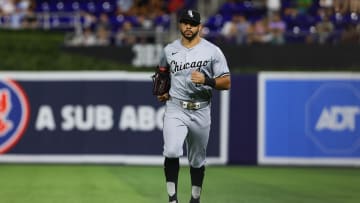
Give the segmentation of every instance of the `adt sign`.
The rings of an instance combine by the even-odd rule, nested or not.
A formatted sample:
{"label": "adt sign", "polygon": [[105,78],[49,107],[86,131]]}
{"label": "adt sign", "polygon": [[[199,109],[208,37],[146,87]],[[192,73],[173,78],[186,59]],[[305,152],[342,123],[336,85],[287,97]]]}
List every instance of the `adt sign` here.
{"label": "adt sign", "polygon": [[313,142],[325,153],[345,154],[355,152],[360,146],[360,91],[349,83],[325,83],[319,87],[309,99],[306,105],[306,135],[310,137]]}
{"label": "adt sign", "polygon": [[258,157],[259,164],[286,164],[309,165],[360,165],[360,74],[348,73],[306,73],[266,72],[260,74],[259,81],[259,86],[258,143],[259,148]]}

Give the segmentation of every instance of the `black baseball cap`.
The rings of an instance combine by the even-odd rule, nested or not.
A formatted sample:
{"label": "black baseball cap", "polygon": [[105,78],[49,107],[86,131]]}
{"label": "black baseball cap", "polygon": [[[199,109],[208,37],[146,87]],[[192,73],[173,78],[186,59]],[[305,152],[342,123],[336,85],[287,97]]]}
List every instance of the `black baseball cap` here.
{"label": "black baseball cap", "polygon": [[199,25],[201,20],[199,12],[198,12],[194,10],[184,10],[181,14],[179,21],[181,23],[189,23],[191,25],[195,26]]}

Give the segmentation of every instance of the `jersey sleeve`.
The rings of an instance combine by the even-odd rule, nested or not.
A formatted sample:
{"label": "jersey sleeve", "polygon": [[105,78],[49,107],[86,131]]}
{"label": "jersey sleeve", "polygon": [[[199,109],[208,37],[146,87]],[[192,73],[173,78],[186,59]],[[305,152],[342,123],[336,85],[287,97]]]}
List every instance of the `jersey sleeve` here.
{"label": "jersey sleeve", "polygon": [[169,63],[168,65],[167,58],[165,48],[164,48],[161,53],[160,55],[159,66],[160,67],[164,67],[169,68]]}
{"label": "jersey sleeve", "polygon": [[221,48],[216,47],[215,54],[214,53],[213,68],[214,78],[221,77],[225,75],[230,75],[229,67],[228,67],[226,59],[223,53],[220,49]]}

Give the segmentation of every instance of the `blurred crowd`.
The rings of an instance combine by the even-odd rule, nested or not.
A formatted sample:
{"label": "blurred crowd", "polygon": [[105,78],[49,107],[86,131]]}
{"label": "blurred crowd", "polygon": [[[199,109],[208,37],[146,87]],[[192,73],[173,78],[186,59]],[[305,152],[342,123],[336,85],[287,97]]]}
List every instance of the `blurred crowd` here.
{"label": "blurred crowd", "polygon": [[174,27],[176,19],[171,18],[184,8],[191,8],[196,9],[201,2],[205,5],[211,1],[218,1],[220,6],[209,15],[203,17],[204,28],[201,34],[205,38],[216,43],[243,44],[275,44],[279,45],[287,43],[332,44],[350,43],[355,44],[360,44],[360,0],[215,0],[201,1],[179,0],[57,0],[0,0],[0,27],[15,29],[60,29],[72,32],[66,36],[67,44],[73,46],[106,46],[110,45],[121,46],[137,43],[163,43],[165,38]]}
{"label": "blurred crowd", "polygon": [[217,14],[213,16],[205,23],[205,27],[209,28],[208,32],[212,40],[240,44],[262,44],[307,43],[328,44],[351,43],[360,44],[360,0],[262,0],[256,2],[260,5],[258,9],[254,9],[242,1],[228,0],[220,8]]}
{"label": "blurred crowd", "polygon": [[85,18],[82,23],[81,29],[77,29],[69,42],[70,45],[76,45],[91,46],[96,45],[100,46],[113,45],[119,46],[130,45],[136,43],[155,43],[156,41],[157,34],[161,37],[169,31],[170,25],[170,14],[175,13],[183,7],[191,5],[191,1],[187,2],[183,0],[170,0],[166,1],[160,0],[116,0],[116,7],[113,12],[100,11],[99,13],[89,12],[82,12],[81,16]]}
{"label": "blurred crowd", "polygon": [[35,11],[36,4],[35,0],[0,0],[0,26],[2,27],[6,27],[15,29],[26,28],[37,28],[37,19]]}

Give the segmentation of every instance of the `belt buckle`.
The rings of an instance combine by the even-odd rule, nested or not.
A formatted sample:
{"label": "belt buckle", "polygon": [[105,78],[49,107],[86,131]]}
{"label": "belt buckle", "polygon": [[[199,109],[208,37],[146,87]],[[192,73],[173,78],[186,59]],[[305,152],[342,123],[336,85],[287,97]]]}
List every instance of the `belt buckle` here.
{"label": "belt buckle", "polygon": [[195,104],[194,102],[194,109],[197,109],[195,110],[200,109],[201,105],[200,107],[200,102],[196,102]]}
{"label": "belt buckle", "polygon": [[188,102],[185,101],[181,101],[182,107],[186,109],[188,108]]}
{"label": "belt buckle", "polygon": [[200,108],[200,103],[198,102],[192,103],[194,102],[189,102],[188,105],[188,109],[193,110],[201,109]]}
{"label": "belt buckle", "polygon": [[190,110],[194,110],[196,105],[195,103],[189,102],[188,103],[188,109]]}
{"label": "belt buckle", "polygon": [[182,101],[181,103],[183,108],[190,110],[195,110],[200,109],[201,105],[200,106],[200,102],[192,102]]}

